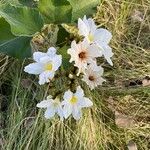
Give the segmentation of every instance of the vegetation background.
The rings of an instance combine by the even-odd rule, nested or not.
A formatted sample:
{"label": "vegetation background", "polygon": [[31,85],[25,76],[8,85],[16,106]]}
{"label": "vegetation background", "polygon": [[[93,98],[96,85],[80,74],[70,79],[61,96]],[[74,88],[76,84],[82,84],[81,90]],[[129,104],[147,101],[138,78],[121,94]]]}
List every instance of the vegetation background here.
{"label": "vegetation background", "polygon": [[[93,17],[98,25],[105,27],[112,32],[113,36],[111,43],[111,47],[113,48],[114,56],[113,58],[114,66],[110,67],[108,64],[104,64],[105,72],[104,77],[108,80],[103,86],[92,92],[86,87],[86,94],[92,97],[94,104],[91,110],[84,110],[84,115],[82,119],[77,122],[71,118],[63,122],[58,119],[50,120],[46,120],[43,116],[43,110],[36,109],[36,104],[44,98],[47,94],[46,86],[39,86],[37,82],[38,79],[31,75],[26,74],[23,70],[24,66],[28,64],[28,60],[21,61],[14,59],[0,53],[0,99],[1,119],[0,126],[1,130],[0,135],[0,147],[4,150],[51,150],[49,149],[61,150],[123,150],[127,149],[132,150],[146,150],[150,149],[150,88],[150,81],[148,75],[150,75],[150,0],[102,0],[97,9],[97,13],[93,15]],[[61,87],[61,83],[57,85]]]}

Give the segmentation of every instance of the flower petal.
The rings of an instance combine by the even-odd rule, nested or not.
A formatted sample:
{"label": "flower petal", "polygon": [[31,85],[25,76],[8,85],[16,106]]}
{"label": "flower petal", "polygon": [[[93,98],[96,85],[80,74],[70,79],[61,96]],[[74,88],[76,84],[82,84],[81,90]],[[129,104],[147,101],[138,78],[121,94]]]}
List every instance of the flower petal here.
{"label": "flower petal", "polygon": [[113,66],[113,64],[111,58],[113,55],[113,53],[111,47],[107,45],[104,45],[102,46],[103,50],[102,52],[105,58],[110,65]]}
{"label": "flower petal", "polygon": [[45,83],[51,82],[49,81],[52,80],[54,76],[54,72],[50,71],[44,71],[46,72],[42,72],[39,76],[39,84],[42,85]]}
{"label": "flower petal", "polygon": [[42,71],[43,73],[43,65],[39,63],[32,63],[28,65],[24,68],[24,71],[30,74],[36,74],[36,75],[41,73]]}
{"label": "flower petal", "polygon": [[54,57],[56,54],[56,49],[54,47],[50,47],[47,52],[47,55],[51,57]]}
{"label": "flower petal", "polygon": [[95,72],[95,71],[98,72],[103,73],[103,69],[104,70],[101,66],[98,66],[96,61],[91,62],[88,66],[88,68],[86,72],[89,74],[91,74]]}
{"label": "flower petal", "polygon": [[65,104],[63,108],[63,114],[65,118],[67,118],[71,115],[72,111],[72,106],[69,104]]}
{"label": "flower petal", "polygon": [[85,38],[81,44],[81,48],[82,50],[86,50],[90,45],[87,39]]}
{"label": "flower petal", "polygon": [[40,60],[40,58],[44,57],[48,54],[41,52],[34,52],[33,55],[33,59],[37,62],[41,61]]}
{"label": "flower petal", "polygon": [[64,116],[63,114],[63,110],[61,106],[58,106],[57,109],[57,113],[59,116],[62,121]]}
{"label": "flower petal", "polygon": [[89,26],[90,30],[90,34],[94,34],[97,28],[97,27],[93,19],[91,18],[89,18],[88,21]]}
{"label": "flower petal", "polygon": [[78,22],[78,24],[79,34],[84,36],[88,36],[89,32],[89,30],[86,24],[85,25],[85,21],[84,23],[79,17]]}
{"label": "flower petal", "polygon": [[84,97],[84,93],[83,89],[79,86],[78,86],[76,91],[75,96],[77,96],[79,99]]}
{"label": "flower petal", "polygon": [[82,108],[86,107],[90,107],[94,104],[93,103],[89,98],[84,97],[82,100],[81,98],[78,105]]}
{"label": "flower petal", "polygon": [[45,64],[51,61],[53,59],[47,55],[47,56],[40,58],[40,62],[43,64]]}
{"label": "flower petal", "polygon": [[51,118],[55,115],[56,111],[57,110],[53,107],[48,107],[47,110],[46,110],[44,115],[46,119],[50,119]]}
{"label": "flower petal", "polygon": [[97,46],[99,45],[93,44],[89,46],[88,49],[88,53],[90,57],[95,58],[103,56],[102,55],[102,51],[99,50],[101,49]]}
{"label": "flower petal", "polygon": [[100,28],[101,29],[97,29],[94,36],[94,41],[100,44],[106,43],[107,45],[109,43],[112,37],[112,35],[108,30]]}
{"label": "flower petal", "polygon": [[38,108],[46,108],[51,106],[52,102],[52,100],[44,100],[39,103],[37,105]]}
{"label": "flower petal", "polygon": [[70,90],[69,90],[65,92],[63,98],[65,101],[68,101],[72,98],[73,94]]}
{"label": "flower petal", "polygon": [[54,71],[58,70],[59,66],[60,67],[62,63],[62,56],[60,55],[56,55],[52,60],[53,65],[53,69]]}
{"label": "flower petal", "polygon": [[96,85],[97,83],[97,87],[99,85],[103,85],[101,84],[106,81],[104,78],[100,77],[97,79]]}
{"label": "flower petal", "polygon": [[74,119],[77,120],[79,120],[81,118],[82,114],[80,107],[79,109],[76,105],[74,106],[73,107],[72,114]]}

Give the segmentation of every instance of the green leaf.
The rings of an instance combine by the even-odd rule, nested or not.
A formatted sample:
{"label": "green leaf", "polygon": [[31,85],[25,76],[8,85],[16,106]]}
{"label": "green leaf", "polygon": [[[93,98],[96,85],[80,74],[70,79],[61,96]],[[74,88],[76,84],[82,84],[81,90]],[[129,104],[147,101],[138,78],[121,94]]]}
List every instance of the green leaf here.
{"label": "green leaf", "polygon": [[44,18],[47,24],[48,23],[69,23],[71,22],[72,12],[72,8],[69,2],[66,1],[68,0],[39,0],[39,10],[44,17]]}
{"label": "green leaf", "polygon": [[72,22],[76,21],[78,18],[82,18],[85,14],[86,15],[88,16],[93,14],[96,10],[96,6],[99,5],[101,0],[68,0],[66,1],[70,2],[71,5],[73,10],[72,11]]}
{"label": "green leaf", "polygon": [[29,37],[17,37],[13,35],[12,34],[10,30],[10,25],[4,20],[6,19],[0,18],[0,52],[1,52],[14,57],[21,58],[21,59],[27,57],[31,56],[31,49],[30,42],[31,38]]}
{"label": "green leaf", "polygon": [[2,3],[3,4],[12,4],[14,6],[22,6],[22,4],[20,4],[18,0],[3,0]]}
{"label": "green leaf", "polygon": [[37,2],[33,0],[18,0],[20,4],[24,5],[25,6],[32,7],[36,7]]}
{"label": "green leaf", "polygon": [[37,31],[40,31],[43,26],[43,21],[39,13],[36,9],[32,8],[24,7],[19,7],[13,6],[9,4],[5,4],[0,6],[0,15],[4,18],[5,18],[8,23],[10,24],[12,33],[17,36],[30,36],[34,35]]}
{"label": "green leaf", "polygon": [[59,27],[59,30],[57,36],[57,45],[61,46],[59,47],[63,46],[67,39],[69,39],[70,35],[61,25],[57,26]]}
{"label": "green leaf", "polygon": [[70,68],[71,64],[69,61],[70,60],[70,56],[71,55],[67,54],[67,51],[69,47],[65,45],[61,48],[59,49],[58,50],[58,54],[61,54],[62,56],[62,64],[64,69],[66,69]]}
{"label": "green leaf", "polygon": [[14,37],[15,36],[11,34],[13,33],[9,32],[11,31],[7,29],[10,29],[10,25],[6,22],[4,18],[0,18],[0,44],[3,43],[8,40]]}
{"label": "green leaf", "polygon": [[37,1],[31,0],[3,0],[2,2],[0,1],[1,4],[10,4],[14,6],[22,6],[35,7],[37,6]]}

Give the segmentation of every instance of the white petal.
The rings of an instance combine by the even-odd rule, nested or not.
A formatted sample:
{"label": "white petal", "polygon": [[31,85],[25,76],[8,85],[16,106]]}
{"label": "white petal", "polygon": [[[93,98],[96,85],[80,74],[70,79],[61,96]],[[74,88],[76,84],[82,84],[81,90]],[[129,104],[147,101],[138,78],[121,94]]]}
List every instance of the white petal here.
{"label": "white petal", "polygon": [[50,47],[48,50],[47,54],[51,57],[54,57],[56,54],[56,49],[54,47]]}
{"label": "white petal", "polygon": [[53,107],[48,107],[47,110],[46,110],[44,115],[46,119],[50,119],[51,118],[55,115],[56,109]]}
{"label": "white petal", "polygon": [[97,29],[94,36],[94,41],[95,41],[100,44],[104,43],[108,44],[110,41],[112,37],[112,35],[108,30],[104,29],[100,28],[102,29]]}
{"label": "white petal", "polygon": [[55,72],[51,71],[46,71],[45,74],[47,82],[49,82],[50,79],[51,81],[54,77]]}
{"label": "white petal", "polygon": [[86,15],[84,15],[83,20],[83,21],[85,24],[88,30],[88,35],[90,32],[90,26],[88,20],[91,18],[87,19]]}
{"label": "white petal", "polygon": [[90,19],[89,17],[88,22],[90,30],[90,34],[94,34],[97,28],[97,26],[96,26],[94,21],[91,17]]}
{"label": "white petal", "polygon": [[42,85],[46,83],[46,81],[45,77],[43,73],[41,73],[39,77],[39,84]]}
{"label": "white petal", "polygon": [[32,63],[28,65],[24,68],[24,71],[30,74],[40,74],[43,70],[43,65],[42,65],[39,63]]}
{"label": "white petal", "polygon": [[64,116],[63,114],[63,110],[61,106],[58,106],[57,109],[57,113],[59,116],[62,121]]}
{"label": "white petal", "polygon": [[40,62],[43,64],[45,64],[51,61],[53,59],[47,55],[47,56],[40,58]]}
{"label": "white petal", "polygon": [[62,56],[60,55],[56,55],[52,60],[53,65],[53,69],[54,71],[58,70],[59,66],[60,67],[62,63]]}
{"label": "white petal", "polygon": [[39,52],[34,52],[33,55],[33,59],[37,62],[41,61],[40,60],[40,58],[44,57],[48,54],[40,52]]}
{"label": "white petal", "polygon": [[87,39],[85,38],[81,44],[82,47],[80,47],[84,50],[86,50],[90,45]]}
{"label": "white petal", "polygon": [[70,90],[69,90],[65,92],[63,98],[65,101],[68,101],[72,98],[73,94]]}
{"label": "white petal", "polygon": [[75,42],[77,41],[72,41],[71,43],[71,47],[72,48],[68,49],[67,53],[73,56],[75,54],[79,51],[79,47],[77,43]]}
{"label": "white petal", "polygon": [[98,72],[103,73],[103,68],[100,66],[98,66],[96,61],[92,61],[88,66],[87,73],[90,74],[92,73],[93,75],[93,72],[96,72],[94,71]]}
{"label": "white petal", "polygon": [[113,53],[111,47],[107,45],[104,45],[102,46],[103,50],[103,54],[108,63],[112,66],[113,66],[113,64],[111,58],[113,55]]}
{"label": "white petal", "polygon": [[67,118],[71,115],[72,111],[72,105],[70,104],[66,104],[65,106],[64,104],[63,110],[63,114],[65,118]]}
{"label": "white petal", "polygon": [[52,100],[44,100],[39,103],[37,105],[38,108],[46,108],[51,106],[52,102]]}
{"label": "white petal", "polygon": [[94,104],[93,103],[89,98],[84,97],[84,98],[79,100],[79,104],[78,105],[82,108],[86,107],[90,107]]}
{"label": "white petal", "polygon": [[82,114],[81,109],[79,108],[75,105],[74,107],[73,105],[73,109],[72,113],[73,117],[75,120],[79,120],[81,118]]}
{"label": "white petal", "polygon": [[97,87],[99,85],[103,85],[101,84],[106,81],[106,80],[101,77],[100,76],[97,80],[96,85],[97,83]]}
{"label": "white petal", "polygon": [[83,20],[83,21],[87,26],[88,22],[86,15],[84,15]]}
{"label": "white petal", "polygon": [[78,85],[75,95],[76,96],[79,98],[83,98],[84,97],[84,93],[83,89],[79,86]]}
{"label": "white petal", "polygon": [[79,49],[78,46],[75,41],[72,41],[71,46],[71,48],[67,50],[67,52],[70,56],[71,54],[70,62],[75,61],[77,57]]}
{"label": "white petal", "polygon": [[42,85],[45,83],[46,83],[50,82],[51,78],[52,80],[54,76],[54,72],[50,71],[52,72],[48,71],[44,71],[46,72],[42,72],[39,76],[39,84]]}
{"label": "white petal", "polygon": [[88,53],[90,57],[95,58],[103,56],[102,55],[102,50],[101,52],[98,46],[99,45],[94,44],[93,44],[89,46],[88,49]]}
{"label": "white petal", "polygon": [[100,76],[102,76],[104,71],[104,68],[100,66],[99,65],[98,67],[96,62],[94,62],[90,64],[88,68],[91,72],[99,75]]}
{"label": "white petal", "polygon": [[78,46],[75,40],[71,42],[71,50],[72,48],[75,52],[76,51],[78,50]]}
{"label": "white petal", "polygon": [[78,20],[78,24],[79,34],[84,36],[88,36],[89,32],[89,30],[86,24],[79,18]]}
{"label": "white petal", "polygon": [[[74,66],[78,67],[79,70],[78,71],[77,75],[78,77],[80,73],[84,73],[87,68],[87,62],[85,63],[78,63],[77,65],[77,62]],[[89,60],[89,62],[90,62],[90,61]]]}

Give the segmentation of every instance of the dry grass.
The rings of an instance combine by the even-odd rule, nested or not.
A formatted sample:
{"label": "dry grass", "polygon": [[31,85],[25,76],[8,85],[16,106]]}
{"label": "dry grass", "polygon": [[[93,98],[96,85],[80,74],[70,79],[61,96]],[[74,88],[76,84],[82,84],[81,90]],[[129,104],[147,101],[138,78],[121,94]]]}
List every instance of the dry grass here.
{"label": "dry grass", "polygon": [[5,150],[45,150],[49,149],[62,150],[114,150],[121,150],[128,149],[128,142],[133,141],[137,146],[139,150],[146,150],[150,149],[150,137],[148,133],[150,132],[149,118],[150,110],[150,88],[140,86],[131,87],[130,84],[125,85],[127,80],[136,79],[140,79],[150,74],[150,7],[149,9],[150,4],[149,0],[102,0],[97,12],[94,17],[98,25],[108,28],[113,34],[113,38],[111,45],[115,54],[113,58],[114,67],[110,67],[108,64],[104,64],[105,70],[105,78],[107,79],[107,83],[105,84],[96,91],[90,92],[87,86],[85,87],[87,95],[91,96],[94,102],[93,109],[84,111],[84,117],[78,122],[70,118],[62,123],[58,119],[52,120],[45,120],[43,117],[43,112],[35,108],[37,102],[43,99],[47,92],[43,92],[48,87],[44,86],[40,87],[37,83],[37,79],[34,78],[34,76],[28,75],[23,72],[24,62],[20,62],[6,56],[0,56],[0,89],[1,115],[1,136],[0,140],[1,148]]}

